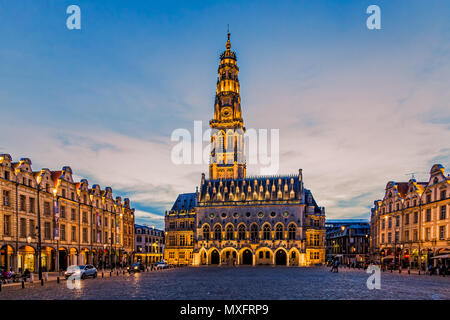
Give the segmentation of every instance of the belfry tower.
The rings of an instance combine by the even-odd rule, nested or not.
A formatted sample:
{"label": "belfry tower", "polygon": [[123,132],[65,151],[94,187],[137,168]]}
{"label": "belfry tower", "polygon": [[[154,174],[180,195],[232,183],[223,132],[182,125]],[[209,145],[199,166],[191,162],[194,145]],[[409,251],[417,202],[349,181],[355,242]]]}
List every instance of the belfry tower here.
{"label": "belfry tower", "polygon": [[246,172],[246,168],[244,156],[244,129],[240,100],[240,87],[238,77],[239,69],[237,65],[236,53],[231,50],[230,33],[228,33],[228,39],[226,43],[226,50],[221,54],[218,72],[217,86],[214,110],[214,117],[210,122],[210,126],[212,130],[211,137],[211,153],[209,169],[209,178],[214,180],[217,179],[240,179],[245,178]]}

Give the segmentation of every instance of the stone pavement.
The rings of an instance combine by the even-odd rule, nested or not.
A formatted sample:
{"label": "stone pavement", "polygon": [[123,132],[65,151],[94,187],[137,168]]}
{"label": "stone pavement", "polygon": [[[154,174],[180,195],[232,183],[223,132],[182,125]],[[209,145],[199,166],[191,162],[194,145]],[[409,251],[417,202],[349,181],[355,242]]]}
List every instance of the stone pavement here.
{"label": "stone pavement", "polygon": [[365,284],[369,276],[364,270],[340,268],[339,273],[332,273],[325,267],[304,268],[284,267],[243,267],[210,267],[188,267],[101,278],[82,280],[80,289],[68,289],[64,280],[59,284],[50,281],[43,288],[39,285],[22,289],[18,287],[4,288],[0,294],[0,299],[128,299],[193,299],[200,300],[207,299],[230,300],[251,299],[382,299],[443,299],[450,300],[450,277],[402,274],[386,272],[381,272],[381,290],[369,290]]}

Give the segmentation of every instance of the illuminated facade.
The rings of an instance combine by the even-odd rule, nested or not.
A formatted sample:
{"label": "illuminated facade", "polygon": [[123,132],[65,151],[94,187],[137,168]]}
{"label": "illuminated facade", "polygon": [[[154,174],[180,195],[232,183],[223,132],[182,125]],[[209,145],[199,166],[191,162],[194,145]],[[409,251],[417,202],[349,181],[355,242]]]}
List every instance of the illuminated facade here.
{"label": "illuminated facade", "polygon": [[165,214],[166,243],[164,252],[165,260],[167,263],[175,265],[192,265],[193,261],[194,238],[195,222],[195,207],[197,203],[196,193],[188,193],[186,194],[180,194],[174,204],[171,210]]}
{"label": "illuminated facade", "polygon": [[444,168],[441,164],[436,164],[431,167],[429,181],[419,182],[412,178],[407,182],[388,182],[383,200],[378,200],[374,202],[371,219],[371,250],[375,259],[390,263],[394,260],[395,264],[399,263],[404,266],[418,267],[438,262],[439,257],[450,253],[450,242],[449,231],[450,219],[449,215],[450,201],[450,177],[445,175]]}
{"label": "illuminated facade", "polygon": [[[183,255],[186,264],[199,265],[277,265],[304,266],[324,263],[325,256],[325,209],[317,205],[310,190],[305,188],[301,168],[296,175],[246,177],[246,167],[243,154],[245,129],[243,125],[238,75],[239,69],[236,62],[236,54],[231,51],[230,34],[228,34],[226,49],[220,56],[219,72],[214,110],[214,118],[209,122],[212,129],[211,140],[212,145],[208,179],[202,174],[200,189],[195,193],[180,195],[171,211],[166,214],[166,258],[168,263],[176,262],[179,250],[187,251]],[[182,235],[179,223],[185,228],[183,238],[190,238],[181,247],[178,236]],[[190,199],[188,207],[183,205],[185,199]]]}
{"label": "illuminated facade", "polygon": [[165,239],[164,241],[164,231],[151,227],[143,225],[135,225],[135,261],[139,261],[144,264],[153,264],[162,260],[163,260]]}
{"label": "illuminated facade", "polygon": [[209,168],[209,176],[213,179],[235,179],[245,177],[246,169],[243,152],[244,148],[244,142],[243,138],[244,132],[240,95],[240,88],[238,76],[239,70],[236,55],[231,49],[230,35],[228,32],[228,39],[226,45],[226,50],[221,54],[218,72],[217,86],[214,110],[214,117],[210,122],[210,126],[212,130],[211,139],[211,162]]}
{"label": "illuminated facade", "polygon": [[0,154],[0,161],[0,266],[7,269],[12,268],[18,271],[38,271],[38,220],[41,220],[41,253],[43,270],[52,271],[65,269],[68,265],[89,263],[99,266],[106,264],[129,262],[134,249],[134,209],[130,208],[129,199],[113,198],[112,189],[108,187],[103,190],[96,184],[89,188],[88,181],[84,179],[79,182],[73,182],[71,167],[65,166],[59,171],[52,171],[45,169],[33,172],[31,160],[23,157],[19,162],[13,162],[10,154]]}

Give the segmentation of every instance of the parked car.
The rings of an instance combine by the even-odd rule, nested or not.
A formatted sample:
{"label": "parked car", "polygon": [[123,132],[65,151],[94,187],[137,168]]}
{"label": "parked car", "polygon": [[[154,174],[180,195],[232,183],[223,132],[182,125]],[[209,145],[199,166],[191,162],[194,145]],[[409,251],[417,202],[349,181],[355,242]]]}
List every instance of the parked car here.
{"label": "parked car", "polygon": [[79,275],[81,279],[85,279],[89,277],[96,278],[97,276],[97,270],[94,266],[90,265],[81,265],[79,266],[73,265],[68,267],[68,268],[64,274],[66,279],[67,279],[72,275]]}
{"label": "parked car", "polygon": [[158,262],[155,264],[155,268],[158,269],[163,269],[168,268],[168,264],[163,260],[163,261]]}
{"label": "parked car", "polygon": [[137,262],[139,263],[135,263],[128,267],[127,266],[127,270],[130,274],[132,272],[136,272],[145,271],[145,265],[142,265],[144,264]]}

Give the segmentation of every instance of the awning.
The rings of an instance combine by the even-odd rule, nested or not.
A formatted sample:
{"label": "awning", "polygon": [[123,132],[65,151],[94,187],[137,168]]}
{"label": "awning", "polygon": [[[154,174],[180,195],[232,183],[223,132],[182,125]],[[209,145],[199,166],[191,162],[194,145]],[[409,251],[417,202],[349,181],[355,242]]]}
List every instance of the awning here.
{"label": "awning", "polygon": [[384,257],[382,258],[384,259],[394,259],[395,257],[391,255]]}
{"label": "awning", "polygon": [[441,259],[446,259],[450,258],[450,254],[443,254],[445,255],[440,255],[430,258],[433,259],[438,259],[443,258]]}

